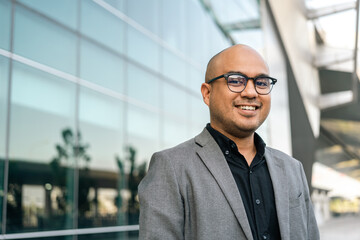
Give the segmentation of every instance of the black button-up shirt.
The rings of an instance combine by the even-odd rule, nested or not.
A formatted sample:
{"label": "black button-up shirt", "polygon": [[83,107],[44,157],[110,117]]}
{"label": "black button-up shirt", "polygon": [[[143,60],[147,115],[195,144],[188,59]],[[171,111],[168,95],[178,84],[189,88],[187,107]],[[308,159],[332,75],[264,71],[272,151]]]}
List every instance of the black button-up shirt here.
{"label": "black button-up shirt", "polygon": [[235,143],[225,136],[211,127],[208,123],[206,128],[214,138],[224,155],[232,173],[243,201],[247,216],[254,240],[279,240],[281,239],[275,203],[273,187],[266,161],[264,156],[265,150],[265,144],[259,135],[255,133],[254,141],[257,152],[250,166],[248,164],[244,156],[240,154]]}

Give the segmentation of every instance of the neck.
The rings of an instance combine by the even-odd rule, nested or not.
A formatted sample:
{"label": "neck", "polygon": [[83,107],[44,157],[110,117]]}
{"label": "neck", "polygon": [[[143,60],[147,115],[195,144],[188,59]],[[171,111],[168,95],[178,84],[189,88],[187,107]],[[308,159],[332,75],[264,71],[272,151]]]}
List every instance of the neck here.
{"label": "neck", "polygon": [[241,153],[245,158],[249,166],[254,158],[257,152],[254,141],[254,133],[253,133],[246,135],[242,135],[241,137],[235,136],[221,129],[217,129],[217,128],[212,126],[213,128],[227,137],[236,143],[239,153]]}
{"label": "neck", "polygon": [[236,144],[238,148],[238,150],[245,158],[249,166],[250,166],[255,156],[257,151],[254,142],[254,134],[251,135],[251,136],[245,139],[246,138],[242,138],[235,140],[233,140]]}

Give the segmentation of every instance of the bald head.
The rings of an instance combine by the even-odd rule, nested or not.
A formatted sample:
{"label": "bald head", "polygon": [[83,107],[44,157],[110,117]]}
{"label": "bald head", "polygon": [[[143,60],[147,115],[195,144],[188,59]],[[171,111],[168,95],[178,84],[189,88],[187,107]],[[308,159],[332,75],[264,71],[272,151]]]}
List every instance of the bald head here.
{"label": "bald head", "polygon": [[218,53],[210,59],[209,64],[208,62],[205,78],[205,82],[207,82],[213,78],[218,76],[219,75],[226,73],[227,72],[223,72],[226,64],[232,63],[238,59],[243,59],[241,60],[245,61],[250,58],[254,58],[258,60],[258,62],[262,62],[266,66],[267,70],[268,68],[266,63],[260,54],[252,48],[246,45],[240,44],[236,45],[234,45]]}

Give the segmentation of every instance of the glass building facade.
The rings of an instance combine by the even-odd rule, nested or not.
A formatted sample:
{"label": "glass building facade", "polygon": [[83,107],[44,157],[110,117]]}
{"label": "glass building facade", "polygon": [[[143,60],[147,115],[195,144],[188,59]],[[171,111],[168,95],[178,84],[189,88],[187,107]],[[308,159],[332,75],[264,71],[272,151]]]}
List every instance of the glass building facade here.
{"label": "glass building facade", "polygon": [[[137,197],[137,186],[146,171],[148,163],[153,152],[175,145],[199,133],[208,121],[208,110],[201,98],[200,86],[204,79],[204,70],[210,57],[230,44],[206,10],[198,0],[178,0],[174,1],[156,0],[65,0],[59,1],[37,0],[0,0],[0,218],[1,239],[25,239],[29,238],[56,239],[136,239],[138,235],[139,204]],[[252,3],[256,5],[256,1],[243,1]]]}
{"label": "glass building facade", "polygon": [[[155,152],[173,146],[198,134],[209,120],[209,113],[201,97],[200,90],[207,62],[214,54],[236,42],[250,45],[261,53],[268,63],[271,75],[279,80],[272,92],[272,108],[269,116],[258,132],[268,145],[293,156],[303,163],[308,180],[316,190],[313,200],[319,223],[330,213],[328,205],[324,204],[324,192],[334,188],[334,181],[343,183],[337,189],[350,186],[329,175],[322,178],[330,187],[326,188],[316,183],[322,175],[317,174],[319,165],[315,165],[313,178],[312,171],[314,160],[358,180],[353,186],[359,186],[359,167],[356,128],[359,120],[358,111],[359,103],[343,108],[322,111],[317,124],[313,112],[307,110],[309,99],[319,99],[300,88],[313,89],[306,84],[301,84],[304,79],[316,83],[320,75],[321,94],[352,89],[338,89],[339,78],[345,83],[351,76],[332,68],[318,70],[313,61],[312,47],[323,48],[315,39],[321,37],[299,7],[301,1],[247,0],[16,0],[0,0],[0,239],[32,239],[57,240],[96,239],[109,240],[138,238],[139,205],[137,195],[137,186],[146,172],[151,155]],[[316,133],[316,128],[320,128],[320,137]],[[353,195],[356,187],[349,187]]]}

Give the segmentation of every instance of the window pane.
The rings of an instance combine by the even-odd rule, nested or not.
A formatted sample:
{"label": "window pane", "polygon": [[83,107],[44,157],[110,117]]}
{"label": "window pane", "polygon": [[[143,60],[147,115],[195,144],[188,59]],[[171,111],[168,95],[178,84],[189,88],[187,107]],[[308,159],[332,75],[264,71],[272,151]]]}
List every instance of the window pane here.
{"label": "window pane", "polygon": [[129,169],[129,182],[130,198],[128,202],[128,225],[139,224],[139,207],[137,195],[137,187],[144,175],[151,157],[154,152],[159,150],[160,141],[159,132],[160,132],[159,115],[131,105],[128,105],[127,125],[128,124],[127,130],[126,157]]}
{"label": "window pane", "polygon": [[[8,100],[8,77],[9,62],[8,58],[0,56],[0,176],[5,176],[4,175],[4,165],[6,150],[6,135],[7,125],[6,127],[7,122]],[[3,185],[4,178],[2,177],[0,179],[0,206],[2,206],[3,202],[3,193],[4,187],[3,189],[4,183]],[[0,207],[0,216],[2,216],[2,208]],[[2,222],[2,219],[0,219],[0,226]]]}
{"label": "window pane", "polygon": [[186,40],[188,44],[188,49],[187,55],[194,61],[198,63],[203,67],[209,59],[205,60],[206,56],[205,52],[207,51],[208,45],[208,39],[205,38],[206,20],[206,16],[205,11],[200,5],[199,1],[188,1],[186,14],[187,24],[187,35],[186,33],[187,38]]}
{"label": "window pane", "polygon": [[127,41],[128,45],[127,52],[128,56],[139,63],[144,65],[152,70],[159,71],[160,67],[159,62],[159,45],[157,44],[147,36],[135,29],[129,26],[128,28]]}
{"label": "window pane", "polygon": [[206,125],[210,121],[210,117],[208,107],[203,101],[202,97],[200,95],[197,98],[192,96],[190,99],[191,101],[191,129],[191,135],[195,135],[199,134]]}
{"label": "window pane", "polygon": [[150,160],[151,155],[159,148],[159,144],[160,140],[159,135],[160,131],[159,126],[159,115],[140,108],[129,105],[128,110],[128,117],[127,115],[128,123],[128,128],[127,126],[128,134],[128,145],[136,149],[136,151],[138,158],[141,162]]}
{"label": "window pane", "polygon": [[162,36],[163,40],[176,49],[182,52],[186,51],[186,30],[185,25],[186,27],[185,16],[185,7],[186,1],[162,1],[162,18],[161,22],[162,26]]}
{"label": "window pane", "polygon": [[125,220],[126,199],[122,201],[121,197],[127,189],[128,185],[121,186],[125,189],[121,189],[120,183],[125,182],[125,173],[119,169],[119,162],[125,164],[123,158],[124,147],[123,142],[124,131],[123,130],[123,102],[85,88],[82,88],[80,94],[80,126],[83,146],[87,146],[86,151],[79,162],[80,169],[79,188],[79,213],[78,226],[81,228],[111,226],[122,225],[126,224]]}
{"label": "window pane", "polygon": [[76,22],[77,18],[78,6],[77,1],[71,0],[54,1],[44,0],[30,0],[32,1],[24,0],[18,1],[26,5],[59,22],[75,30],[77,24]]}
{"label": "window pane", "polygon": [[[206,49],[206,53],[205,57],[208,61],[212,56],[221,51],[225,48],[230,46],[226,39],[219,29],[211,19],[211,17],[207,15],[208,20],[206,26],[206,38],[209,39],[208,44]],[[244,39],[241,39],[240,43],[244,43]]]}
{"label": "window pane", "polygon": [[128,96],[137,100],[143,101],[144,103],[152,105],[159,108],[160,86],[159,79],[155,76],[136,66],[129,63],[128,66],[128,76],[127,80],[128,90]]}
{"label": "window pane", "polygon": [[[6,58],[2,56],[0,56],[0,159],[4,161],[5,155],[5,145],[6,131],[7,113],[8,107],[7,109],[8,101],[8,76],[9,62],[8,58]],[[2,187],[1,183],[0,187]]]}
{"label": "window pane", "polygon": [[188,124],[185,122],[180,120],[173,117],[166,117],[164,118],[163,129],[163,146],[164,144],[163,148],[168,148],[173,147],[189,139],[194,136],[190,136],[189,133]]}
{"label": "window pane", "polygon": [[205,73],[204,73],[192,66],[190,66],[189,69],[189,77],[188,75],[189,81],[189,85],[188,85],[191,90],[201,96],[201,84],[205,82]]}
{"label": "window pane", "polygon": [[164,82],[163,87],[163,105],[164,111],[168,114],[175,116],[177,116],[183,119],[187,119],[189,113],[188,110],[187,94],[181,89],[179,89],[174,86]]}
{"label": "window pane", "polygon": [[159,35],[159,0],[151,0],[153,1],[145,0],[127,0],[127,12],[126,10],[127,15],[138,23],[143,26],[148,30],[152,32],[156,35]]}
{"label": "window pane", "polygon": [[163,52],[163,74],[167,77],[171,79],[182,85],[187,86],[188,86],[187,69],[187,65],[185,61],[178,56],[164,49]]}
{"label": "window pane", "polygon": [[2,48],[6,50],[9,50],[10,48],[10,37],[11,17],[11,1],[7,0],[3,0],[1,1],[0,2],[0,48]]}
{"label": "window pane", "polygon": [[262,50],[264,45],[264,39],[263,30],[261,29],[254,29],[250,30],[246,30],[235,32],[233,35],[236,40],[242,40],[240,41],[244,44],[252,45],[251,46],[256,49]]}
{"label": "window pane", "polygon": [[82,41],[81,44],[80,74],[81,78],[118,92],[122,94],[124,90],[123,83],[124,85],[123,76],[123,59],[112,53],[99,47],[98,46],[87,41]]}
{"label": "window pane", "polygon": [[75,98],[76,86],[72,83],[55,77],[48,74],[14,62],[13,69],[10,136],[9,163],[9,190],[7,208],[7,233],[31,231],[72,228],[73,224],[74,173],[73,168],[76,156],[75,145]]}
{"label": "window pane", "polygon": [[120,53],[124,52],[123,51],[123,45],[124,37],[123,39],[124,31],[124,25],[122,21],[106,10],[99,5],[91,1],[86,0],[82,0],[81,15],[81,32],[87,36],[97,41],[98,41],[106,46],[111,48]]}
{"label": "window pane", "polygon": [[14,42],[14,53],[18,54],[54,68],[56,68],[62,71],[75,75],[76,69],[76,36],[60,27],[29,11],[21,7],[17,7],[15,15]]}

